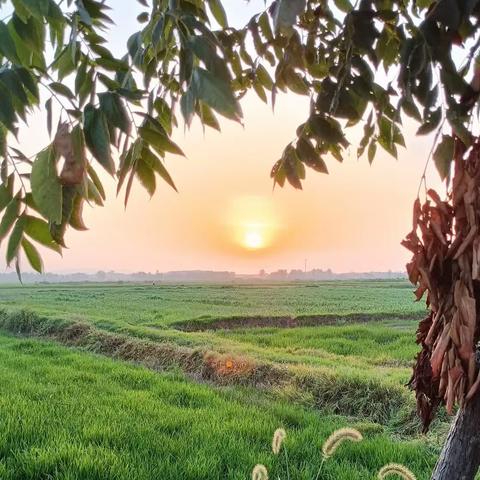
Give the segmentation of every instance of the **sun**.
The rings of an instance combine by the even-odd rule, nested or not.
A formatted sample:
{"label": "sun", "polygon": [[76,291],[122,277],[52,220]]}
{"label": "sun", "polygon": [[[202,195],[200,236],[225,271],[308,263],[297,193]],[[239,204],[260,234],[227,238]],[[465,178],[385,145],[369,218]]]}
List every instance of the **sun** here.
{"label": "sun", "polygon": [[232,242],[235,249],[236,254],[243,255],[250,255],[254,253],[265,253],[269,251],[274,247],[278,237],[281,223],[279,215],[276,209],[276,205],[270,197],[250,195],[233,197],[227,207],[224,214],[226,231]]}
{"label": "sun", "polygon": [[264,245],[264,240],[261,234],[257,231],[246,231],[244,235],[244,237],[243,242],[246,247],[250,249],[259,249],[263,247]]}

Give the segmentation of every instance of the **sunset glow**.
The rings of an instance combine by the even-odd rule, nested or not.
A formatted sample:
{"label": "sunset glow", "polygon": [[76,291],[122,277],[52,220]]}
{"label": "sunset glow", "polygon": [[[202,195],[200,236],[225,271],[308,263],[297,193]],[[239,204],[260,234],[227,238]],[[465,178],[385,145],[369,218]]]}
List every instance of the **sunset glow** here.
{"label": "sunset glow", "polygon": [[263,247],[264,245],[263,239],[261,234],[257,231],[248,231],[245,233],[244,242],[245,246],[250,249],[259,249]]}
{"label": "sunset glow", "polygon": [[232,232],[231,237],[226,239],[227,242],[233,242],[232,247],[241,247],[242,251],[264,250],[275,245],[279,240],[281,221],[273,198],[266,196],[249,195],[247,196],[239,196],[232,200],[225,211],[226,229]]}

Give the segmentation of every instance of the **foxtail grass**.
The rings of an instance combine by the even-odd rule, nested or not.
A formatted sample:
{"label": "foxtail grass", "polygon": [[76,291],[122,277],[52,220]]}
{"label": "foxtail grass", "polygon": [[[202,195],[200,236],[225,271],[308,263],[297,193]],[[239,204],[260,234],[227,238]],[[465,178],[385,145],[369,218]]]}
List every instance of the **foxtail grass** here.
{"label": "foxtail grass", "polygon": [[267,470],[265,466],[260,464],[257,464],[254,468],[252,472],[252,480],[268,480],[268,474]]}
{"label": "foxtail grass", "polygon": [[404,466],[400,464],[391,463],[384,466],[378,473],[378,479],[383,480],[392,475],[396,475],[404,480],[416,480],[415,475],[408,469]]}

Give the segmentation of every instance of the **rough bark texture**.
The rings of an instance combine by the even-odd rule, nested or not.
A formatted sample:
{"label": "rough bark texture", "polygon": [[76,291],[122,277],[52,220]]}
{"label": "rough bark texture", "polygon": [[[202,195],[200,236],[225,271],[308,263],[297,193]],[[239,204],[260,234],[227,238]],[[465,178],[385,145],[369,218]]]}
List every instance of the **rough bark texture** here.
{"label": "rough bark texture", "polygon": [[431,480],[474,480],[476,474],[480,466],[480,396],[478,393],[458,414],[454,423],[450,431],[435,469]]}

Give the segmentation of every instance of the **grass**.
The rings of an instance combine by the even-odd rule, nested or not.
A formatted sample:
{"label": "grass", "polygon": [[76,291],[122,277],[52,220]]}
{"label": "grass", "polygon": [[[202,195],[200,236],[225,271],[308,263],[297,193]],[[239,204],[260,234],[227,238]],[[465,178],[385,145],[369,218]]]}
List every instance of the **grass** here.
{"label": "grass", "polygon": [[[100,329],[122,333],[137,337],[189,347],[247,356],[294,366],[305,366],[336,374],[382,378],[400,385],[408,380],[411,362],[417,349],[413,340],[418,317],[425,310],[422,304],[413,302],[410,287],[405,281],[357,281],[353,282],[324,282],[264,285],[86,285],[35,285],[23,287],[15,286],[1,288],[0,306],[12,311],[28,308],[41,315],[91,323]],[[304,327],[293,329],[265,329],[225,331],[186,332],[175,329],[176,325],[193,321],[207,324],[216,319],[227,319],[234,316],[319,315],[337,315],[341,319],[352,313],[370,315],[375,321],[362,325],[339,325],[335,327]],[[387,320],[381,321],[383,314]]]}
{"label": "grass", "polygon": [[[10,384],[5,380],[10,396],[0,400],[20,429],[29,422],[40,422],[41,430],[29,426],[27,438],[3,460],[0,455],[0,478],[84,479],[109,478],[204,478],[208,479],[247,478],[255,462],[266,463],[274,479],[279,472],[268,453],[271,433],[280,425],[289,431],[289,448],[294,470],[292,478],[310,478],[318,465],[320,443],[333,429],[360,421],[371,434],[367,442],[346,448],[340,457],[327,465],[325,479],[368,478],[386,462],[406,463],[420,478],[426,478],[448,424],[439,422],[430,437],[419,437],[413,397],[405,388],[417,348],[414,341],[417,322],[425,306],[413,302],[409,284],[403,281],[358,281],[257,285],[182,285],[92,284],[8,286],[0,288],[0,329],[36,340],[4,339],[10,370]],[[325,317],[333,324],[279,329],[275,317]],[[44,343],[37,338],[48,338],[67,346],[112,357],[114,361]],[[247,317],[267,318],[269,325],[254,329],[242,320]],[[85,424],[90,426],[100,439],[92,442],[84,437]],[[29,414],[31,400],[53,404]],[[123,364],[125,360],[142,364],[157,373]],[[135,373],[123,373],[129,380],[117,381],[116,370]],[[181,330],[187,325],[201,325],[201,331]],[[143,379],[137,389],[131,386],[134,377]]]}
{"label": "grass", "polygon": [[[228,380],[240,384],[248,383],[271,391],[289,401],[337,414],[356,415],[384,424],[401,434],[418,431],[418,422],[412,421],[414,406],[413,396],[404,387],[411,374],[411,365],[417,350],[414,335],[418,317],[425,307],[412,301],[409,285],[403,281],[355,281],[257,285],[84,285],[38,285],[5,288],[1,290],[0,306],[13,313],[13,325],[25,320],[14,316],[18,308],[27,308],[49,319],[92,324],[97,330],[80,341],[83,348],[125,359],[140,361],[147,365],[155,355],[154,367],[163,370],[175,365],[194,378],[219,382],[217,371],[225,365],[226,358],[235,356],[235,365],[249,365]],[[244,329],[185,332],[174,328],[179,324],[193,322],[207,323],[236,316],[317,315],[339,315],[340,324],[317,327]],[[154,349],[151,345],[117,347],[117,341],[98,334],[104,331],[155,343],[161,348]],[[348,314],[372,315],[372,322],[349,324]],[[35,328],[33,334],[42,333],[42,328]]]}
{"label": "grass", "polygon": [[31,308],[39,313],[67,317],[84,317],[93,322],[114,328],[124,326],[163,328],[175,323],[199,319],[204,320],[242,315],[290,315],[327,314],[345,315],[353,313],[382,314],[410,314],[416,316],[425,310],[422,304],[413,302],[412,287],[405,281],[370,281],[261,284],[247,285],[240,284],[222,285],[191,284],[185,285],[88,284],[36,285],[14,285],[1,287],[0,306],[16,309],[20,305],[24,308]]}
{"label": "grass", "polygon": [[[57,480],[190,479],[247,479],[255,463],[265,463],[275,479],[281,471],[281,465],[270,453],[271,434],[278,427],[284,427],[289,435],[286,443],[289,453],[292,479],[311,479],[319,465],[321,444],[334,429],[350,424],[354,420],[324,414],[286,402],[271,399],[254,390],[239,387],[217,388],[192,382],[179,373],[159,374],[140,367],[35,339],[21,339],[0,335],[0,383],[3,387],[0,399],[0,479],[5,480],[53,479]],[[384,433],[380,425],[365,424],[357,425],[367,437],[361,444],[345,444],[324,467],[324,479],[371,479],[382,465],[391,461],[404,463],[415,472],[419,479],[426,479],[433,465],[436,451],[422,441],[399,441]]]}
{"label": "grass", "polygon": [[345,376],[326,370],[312,370],[308,368],[286,368],[280,364],[206,350],[187,348],[165,343],[160,343],[100,330],[91,325],[47,318],[31,312],[8,313],[0,311],[0,328],[20,335],[51,338],[66,345],[79,347],[115,358],[138,362],[158,371],[162,371],[178,368],[195,379],[222,385],[249,385],[271,394],[285,396],[291,400],[333,412],[366,417],[372,420],[387,423],[398,418],[398,411],[407,405],[413,408],[412,402],[402,387],[367,376]]}
{"label": "grass", "polygon": [[[15,316],[19,308],[27,308],[44,317],[43,323],[59,318],[68,325],[74,322],[93,325],[96,330],[81,341],[84,348],[130,360],[132,348],[135,352],[135,360],[151,357],[152,346],[132,347],[117,353],[116,340],[99,335],[103,331],[152,342],[162,348],[154,354],[161,359],[155,362],[156,368],[167,368],[173,362],[193,376],[205,378],[205,364],[211,359],[232,356],[253,367],[248,372],[255,377],[260,370],[276,377],[286,368],[288,372],[288,388],[274,378],[271,383],[286,397],[297,402],[344,414],[356,411],[376,421],[400,423],[395,409],[402,409],[401,416],[408,419],[413,405],[413,400],[404,387],[411,373],[411,365],[417,349],[413,339],[417,320],[424,308],[421,304],[412,302],[409,285],[404,281],[357,281],[256,285],[181,285],[91,284],[10,286],[1,289],[0,307],[12,316],[10,330],[29,316]],[[339,324],[317,327],[236,329],[232,330],[180,331],[176,326],[193,322],[206,325],[221,318],[228,325],[228,318],[243,316],[305,315],[329,315],[338,318]],[[360,315],[371,322],[350,323],[351,314]],[[33,330],[24,333],[42,335],[42,326],[36,326]],[[350,392],[343,400],[336,399],[342,392]],[[236,378],[237,383],[243,383],[243,378]],[[195,372],[191,366],[194,357]]]}

